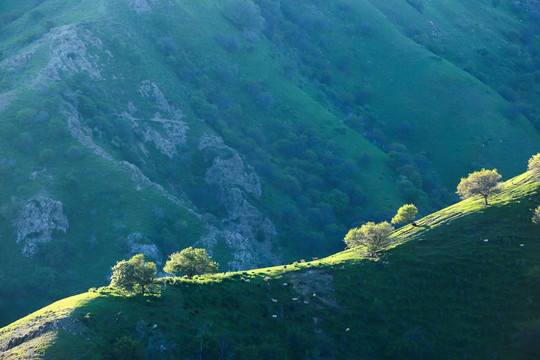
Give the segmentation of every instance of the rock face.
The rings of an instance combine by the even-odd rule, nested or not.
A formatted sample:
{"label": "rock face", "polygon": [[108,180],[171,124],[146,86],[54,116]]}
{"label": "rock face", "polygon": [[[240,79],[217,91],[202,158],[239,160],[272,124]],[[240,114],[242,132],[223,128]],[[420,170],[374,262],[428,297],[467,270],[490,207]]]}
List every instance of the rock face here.
{"label": "rock face", "polygon": [[217,156],[214,160],[213,166],[207,171],[205,179],[207,183],[235,185],[240,187],[248,193],[258,198],[262,195],[261,185],[259,178],[251,166],[246,166],[238,154],[236,154],[228,159],[223,159]]}
{"label": "rock face", "polygon": [[[102,50],[102,42],[89,31],[82,26],[70,24],[53,28],[41,38],[34,43],[27,49],[16,55],[0,62],[0,66],[9,71],[15,72],[23,70],[26,63],[30,60],[43,49],[48,47],[49,60],[45,66],[41,68],[29,87],[38,88],[52,81],[57,81],[61,80],[60,73],[72,75],[76,73],[85,72],[94,80],[102,79],[100,61],[100,57],[89,50],[91,48]],[[112,56],[111,52],[106,52],[110,58]]]}
{"label": "rock face", "polygon": [[158,265],[161,265],[163,256],[161,252],[156,245],[151,242],[144,234],[140,233],[133,233],[128,236],[127,240],[127,244],[129,248],[130,252],[130,256],[138,254],[143,254],[147,260],[155,261]]}
{"label": "rock face", "polygon": [[[215,157],[211,166],[206,172],[205,181],[209,186],[218,188],[218,196],[215,200],[221,203],[227,212],[227,216],[221,219],[219,229],[212,227],[210,231],[201,241],[205,247],[211,249],[216,246],[219,239],[225,242],[231,253],[233,258],[227,265],[232,269],[237,270],[278,263],[280,259],[273,253],[272,240],[277,234],[276,228],[270,219],[264,216],[261,211],[251,204],[249,200],[250,196],[256,199],[262,195],[262,190],[260,180],[254,169],[248,164],[244,162],[238,153],[223,144],[222,140],[214,136],[202,135],[199,147],[200,151],[210,147],[221,151],[222,154]],[[232,156],[226,157],[225,153],[234,152]]]}
{"label": "rock face", "polygon": [[123,117],[129,119],[132,123],[133,130],[140,135],[144,144],[153,142],[156,148],[163,154],[172,159],[177,153],[177,147],[186,143],[187,133],[189,128],[187,124],[184,120],[184,115],[182,111],[169,103],[164,95],[156,84],[145,80],[140,87],[139,92],[143,100],[151,102],[154,107],[158,110],[151,119],[140,119],[135,117],[136,108],[131,101],[128,105],[128,111],[121,113]]}
{"label": "rock face", "polygon": [[152,9],[146,0],[127,0],[128,6],[132,9],[138,14],[146,13],[151,12]]}
{"label": "rock face", "polygon": [[27,201],[24,207],[13,221],[13,225],[16,229],[16,233],[17,243],[22,246],[22,252],[24,256],[29,257],[33,256],[38,252],[40,244],[51,241],[54,231],[61,231],[65,233],[69,227],[68,219],[63,212],[63,206],[61,202],[53,199],[42,197],[38,197]]}

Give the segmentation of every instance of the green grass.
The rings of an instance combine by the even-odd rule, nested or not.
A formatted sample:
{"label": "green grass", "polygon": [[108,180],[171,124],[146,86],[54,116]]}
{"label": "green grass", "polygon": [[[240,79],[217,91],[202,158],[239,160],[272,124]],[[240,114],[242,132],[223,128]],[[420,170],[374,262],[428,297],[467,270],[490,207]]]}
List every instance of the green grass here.
{"label": "green grass", "polygon": [[156,344],[165,344],[169,355],[236,358],[256,357],[271,350],[286,359],[318,357],[344,359],[352,357],[466,359],[491,358],[532,359],[523,347],[515,347],[517,334],[540,317],[537,290],[530,285],[529,270],[539,263],[540,245],[536,239],[538,227],[530,222],[531,210],[539,201],[540,183],[530,181],[530,174],[523,174],[505,183],[502,192],[490,199],[491,206],[482,206],[482,199],[469,199],[418,220],[418,227],[403,226],[392,235],[397,244],[382,252],[379,259],[364,259],[360,248],[351,249],[320,260],[241,272],[210,275],[192,278],[163,278],[159,280],[159,291],[145,296],[127,297],[116,291],[106,288],[60,301],[0,330],[0,341],[37,323],[65,317],[76,319],[83,328],[86,338],[59,331],[52,342],[46,339],[39,358],[53,358],[58,354],[72,358],[97,358],[111,355],[113,341],[123,335],[131,336],[150,352]]}
{"label": "green grass", "polygon": [[[476,169],[497,167],[506,179],[524,170],[527,157],[538,151],[538,133],[522,115],[510,121],[503,114],[509,103],[495,92],[500,85],[522,86],[535,73],[521,71],[535,62],[536,39],[530,45],[509,40],[508,30],[528,32],[528,22],[510,11],[506,4],[494,8],[492,1],[424,1],[424,13],[420,13],[403,1],[359,1],[319,2],[283,0],[273,38],[258,34],[259,41],[250,42],[223,14],[227,2],[182,0],[152,3],[152,14],[137,14],[123,1],[72,1],[48,0],[40,4],[28,0],[0,6],[0,14],[12,11],[14,15],[2,18],[0,37],[1,59],[19,55],[44,39],[48,19],[58,26],[72,23],[103,41],[102,51],[89,46],[89,53],[98,58],[103,80],[95,81],[63,74],[61,80],[43,89],[27,88],[49,60],[50,50],[46,42],[15,73],[0,68],[1,92],[11,91],[19,97],[0,116],[0,135],[6,134],[0,144],[0,159],[16,160],[16,167],[0,169],[0,252],[7,255],[1,269],[0,324],[5,324],[56,299],[104,284],[111,265],[128,255],[125,240],[130,233],[141,232],[168,253],[193,244],[205,233],[204,223],[182,206],[176,206],[148,186],[138,191],[126,170],[85,150],[84,157],[74,161],[65,156],[71,146],[83,147],[67,135],[55,137],[48,120],[64,121],[61,111],[69,92],[87,95],[113,124],[132,100],[141,118],[152,117],[158,109],[139,96],[141,81],[155,81],[171,104],[182,110],[190,129],[189,138],[179,157],[172,160],[152,149],[146,158],[133,142],[129,150],[149,178],[181,197],[190,198],[192,190],[201,183],[212,159],[204,163],[196,146],[202,133],[218,134],[259,170],[265,194],[253,203],[278,226],[280,251],[287,261],[311,255],[324,256],[342,247],[336,234],[365,221],[387,219],[402,203],[412,202],[395,188],[400,176],[392,169],[384,141],[367,141],[368,131],[351,129],[344,120],[352,113],[373,113],[375,130],[383,131],[387,143],[398,142],[407,146],[412,156],[425,155],[441,179],[444,189],[452,193],[459,178]],[[14,237],[11,221],[27,199],[43,193],[63,202],[71,226],[63,238],[55,238],[43,256],[35,260],[23,259]],[[495,219],[506,198],[500,194],[489,209],[482,209],[479,201],[471,200],[423,219],[431,229],[403,227],[395,236],[419,240],[445,232],[445,222],[469,219],[460,226],[466,228],[483,219]],[[315,223],[307,212],[323,204],[327,195],[346,179],[365,195],[365,200],[338,214],[333,224]],[[232,103],[241,106],[242,113],[229,118],[220,115],[221,122],[200,121],[190,99],[195,92],[207,95],[226,94]],[[290,138],[293,145],[307,134],[317,159],[284,153],[276,150],[279,140]],[[20,109],[48,110],[49,118],[44,123],[19,125],[16,118]],[[261,107],[246,86],[258,83],[276,101],[272,108]],[[336,170],[334,164],[349,158],[359,169],[333,181],[328,180]],[[286,176],[293,176],[303,188],[302,196],[285,192],[278,180]],[[107,138],[94,139],[119,161],[128,156]],[[521,101],[536,109],[538,100],[534,89],[515,89]],[[222,35],[237,38],[240,49],[228,53],[217,39]],[[418,195],[420,212],[442,207],[449,198],[433,203]],[[214,256],[226,262],[232,256],[221,241]],[[52,177],[29,181],[30,173],[45,168]],[[358,256],[353,250],[327,260],[340,262]],[[282,210],[291,207],[299,212],[296,220],[287,219]],[[407,137],[396,133],[400,125],[409,123],[412,131]],[[56,157],[49,163],[38,156],[51,149]],[[368,94],[364,100],[344,101],[364,91]],[[165,42],[172,46],[171,54],[163,54],[160,46]],[[362,154],[371,158],[371,166],[360,163]],[[513,46],[519,46],[517,56],[507,56]],[[509,230],[501,236],[510,236],[512,224],[501,220]],[[310,25],[319,15],[322,25]],[[448,36],[436,36],[435,26]],[[268,1],[256,0],[258,6],[268,5]],[[323,225],[336,225],[333,232]]]}

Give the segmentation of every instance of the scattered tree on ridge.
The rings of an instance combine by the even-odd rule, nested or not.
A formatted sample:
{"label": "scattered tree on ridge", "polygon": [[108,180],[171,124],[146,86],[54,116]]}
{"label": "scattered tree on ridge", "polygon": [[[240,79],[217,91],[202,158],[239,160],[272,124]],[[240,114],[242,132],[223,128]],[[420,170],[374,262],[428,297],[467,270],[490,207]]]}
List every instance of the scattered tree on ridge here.
{"label": "scattered tree on ridge", "polygon": [[377,252],[390,244],[389,236],[395,228],[391,224],[385,221],[377,224],[373,222],[369,222],[363,225],[359,228],[350,229],[343,241],[351,248],[361,245],[365,246],[367,253],[371,256],[376,256]]}
{"label": "scattered tree on ridge", "polygon": [[411,225],[416,227],[418,225],[414,222],[414,218],[415,218],[418,212],[418,211],[415,205],[411,204],[406,204],[399,208],[396,215],[392,218],[391,223],[394,224],[399,224],[407,222],[409,222]]}
{"label": "scattered tree on ridge", "polygon": [[188,247],[180,252],[173,253],[169,256],[169,260],[167,261],[163,270],[168,273],[173,274],[183,273],[190,277],[207,273],[216,273],[218,270],[219,264],[211,259],[207,254],[205,249]]}
{"label": "scattered tree on ridge", "polygon": [[117,262],[113,268],[112,266],[113,273],[111,277],[111,281],[110,286],[118,288],[131,293],[137,292],[143,295],[149,286],[152,285],[156,277],[156,273],[157,271],[155,263],[146,261],[143,254],[134,255],[129,261],[124,260]]}
{"label": "scattered tree on ridge", "polygon": [[540,223],[540,206],[538,206],[534,211],[532,219],[533,224],[534,223]]}
{"label": "scattered tree on ridge", "polygon": [[532,173],[534,181],[535,180],[540,180],[540,153],[536,153],[538,154],[534,155],[529,159],[528,164],[528,170]]}
{"label": "scattered tree on ridge", "polygon": [[481,171],[477,171],[469,174],[468,178],[461,178],[461,180],[457,187],[456,193],[463,199],[466,199],[480,194],[484,199],[485,205],[488,206],[488,197],[493,194],[498,193],[500,190],[499,186],[501,182],[497,182],[503,177],[497,172],[497,169],[490,170],[482,169]]}

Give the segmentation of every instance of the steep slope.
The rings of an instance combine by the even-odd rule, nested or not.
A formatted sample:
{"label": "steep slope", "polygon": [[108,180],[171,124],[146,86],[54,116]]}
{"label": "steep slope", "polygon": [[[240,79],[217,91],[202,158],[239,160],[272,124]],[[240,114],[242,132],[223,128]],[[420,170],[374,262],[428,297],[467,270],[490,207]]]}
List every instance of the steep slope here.
{"label": "steep slope", "polygon": [[423,359],[478,359],[482,358],[533,359],[538,352],[539,293],[537,288],[540,248],[537,237],[538,227],[531,222],[531,209],[539,204],[540,183],[530,181],[527,173],[505,183],[502,192],[491,200],[492,206],[484,207],[481,199],[466,200],[419,220],[417,229],[407,225],[392,234],[398,245],[386,250],[378,261],[364,259],[358,249],[349,250],[321,260],[243,272],[200,277],[192,280],[173,278],[161,279],[160,293],[152,296],[126,297],[111,289],[102,289],[62,300],[0,330],[0,348],[5,359],[30,358],[120,358],[124,355],[154,358],[250,359],[305,358],[340,359],[356,358]]}
{"label": "steep slope", "polygon": [[[518,173],[529,156],[537,151],[538,134],[533,128],[534,112],[523,110],[522,103],[533,109],[538,100],[522,88],[512,91],[515,78],[526,64],[535,65],[537,40],[515,42],[509,32],[537,31],[532,20],[505,3],[493,10],[489,2],[431,1],[420,12],[405,1],[217,1],[121,0],[76,1],[44,0],[1,4],[0,59],[0,251],[7,257],[0,268],[0,324],[6,323],[52,301],[106,282],[112,264],[139,251],[161,264],[171,252],[193,244],[208,248],[225,269],[245,269],[280,263],[293,258],[319,256],[337,251],[348,228],[363,221],[387,219],[401,203],[413,201],[426,213],[450,203],[457,178],[478,167],[497,167],[506,177]],[[485,51],[470,51],[472,45],[489,49],[490,66],[481,67]],[[434,27],[452,36],[434,36]],[[481,37],[471,24],[481,23]],[[507,109],[521,110],[509,117]],[[495,14],[498,20],[477,14]]]}

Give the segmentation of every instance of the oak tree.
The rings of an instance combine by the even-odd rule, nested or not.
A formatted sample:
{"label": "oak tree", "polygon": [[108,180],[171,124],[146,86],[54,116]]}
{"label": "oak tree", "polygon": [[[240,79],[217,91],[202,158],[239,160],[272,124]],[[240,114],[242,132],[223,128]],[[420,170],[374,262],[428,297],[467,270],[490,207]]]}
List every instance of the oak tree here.
{"label": "oak tree", "polygon": [[390,244],[389,236],[395,228],[391,224],[385,221],[377,224],[373,222],[369,222],[363,225],[359,228],[350,229],[343,241],[351,248],[358,246],[364,246],[367,252],[371,256],[376,256],[377,252]]}
{"label": "oak tree", "polygon": [[490,170],[482,169],[481,171],[477,171],[469,174],[467,178],[462,178],[459,184],[458,184],[456,193],[463,199],[466,199],[480,194],[484,199],[484,204],[488,206],[488,197],[493,194],[500,192],[500,180],[502,176],[497,171],[497,169]]}
{"label": "oak tree", "polygon": [[165,263],[164,271],[171,274],[183,273],[189,277],[190,277],[207,273],[217,273],[219,265],[208,256],[205,249],[188,247],[179,252],[175,252],[169,256],[169,260]]}
{"label": "oak tree", "polygon": [[536,153],[538,154],[534,155],[529,159],[528,164],[528,170],[532,173],[534,180],[540,180],[540,153]]}
{"label": "oak tree", "polygon": [[144,254],[136,254],[128,261],[124,260],[120,261],[112,268],[113,272],[110,285],[123,290],[129,293],[133,293],[137,292],[143,295],[150,285],[152,285],[156,277],[156,273],[157,271],[155,263],[145,261]]}
{"label": "oak tree", "polygon": [[411,225],[416,227],[418,225],[414,222],[414,218],[415,218],[418,212],[418,211],[415,205],[411,204],[406,204],[399,208],[396,215],[392,218],[391,223],[394,224],[399,224],[407,222],[409,222]]}

